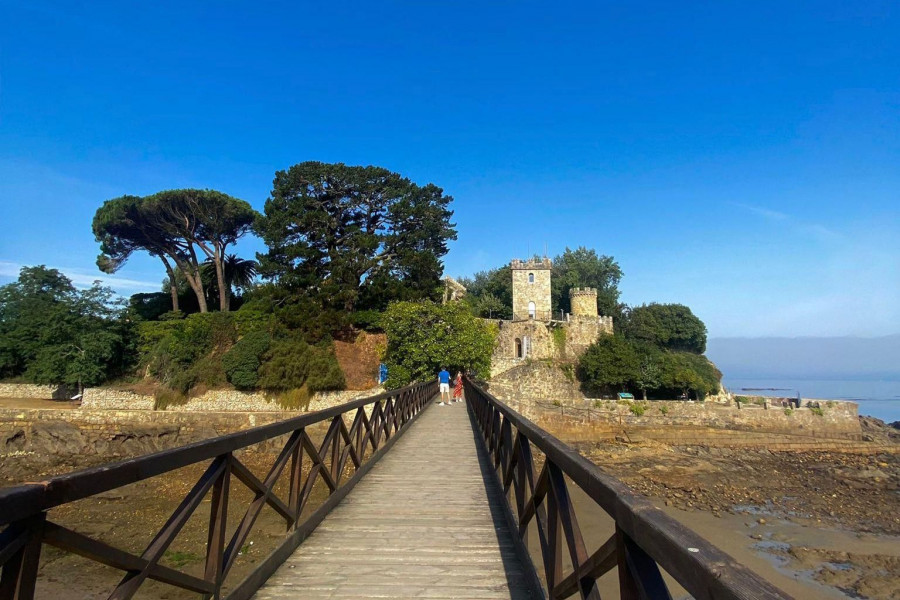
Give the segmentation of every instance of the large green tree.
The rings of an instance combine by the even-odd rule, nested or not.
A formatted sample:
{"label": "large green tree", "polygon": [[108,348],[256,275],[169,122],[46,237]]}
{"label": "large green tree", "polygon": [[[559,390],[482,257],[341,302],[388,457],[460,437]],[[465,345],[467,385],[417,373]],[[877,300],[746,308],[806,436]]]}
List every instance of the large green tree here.
{"label": "large green tree", "polygon": [[582,385],[588,393],[614,393],[623,391],[635,386],[635,381],[641,377],[641,359],[636,349],[632,343],[619,336],[602,336],[588,348],[579,360],[577,372]]}
{"label": "large green tree", "polygon": [[465,303],[440,304],[429,301],[399,302],[389,306],[382,320],[387,339],[385,362],[388,367],[388,386],[392,388],[399,387],[415,381],[425,381],[436,377],[441,366],[453,372],[470,370],[484,377],[489,376],[491,359],[496,331],[493,326],[474,316]]}
{"label": "large green tree", "polygon": [[506,265],[500,268],[478,272],[471,278],[462,278],[458,281],[467,289],[465,299],[473,308],[477,315],[485,318],[506,319],[512,319],[512,274],[510,266]]}
{"label": "large green tree", "polygon": [[671,350],[703,354],[706,348],[707,332],[705,324],[693,314],[689,307],[679,304],[650,304],[631,308],[627,321],[621,324],[623,335],[640,343],[647,343]]}
{"label": "large green tree", "polygon": [[96,385],[124,371],[132,357],[130,324],[125,317],[124,303],[115,298],[111,289],[96,284],[87,290],[77,290],[69,279],[56,270],[38,266],[22,268],[17,282],[0,287],[0,377],[22,377],[34,383],[51,384]]}
{"label": "large green tree", "polygon": [[113,272],[122,266],[134,251],[143,250],[161,259],[166,268],[173,300],[173,310],[177,310],[176,267],[181,272],[196,295],[201,313],[208,310],[200,263],[207,259],[213,262],[219,289],[224,292],[219,294],[220,310],[227,311],[230,307],[230,286],[225,285],[226,249],[249,231],[257,215],[248,203],[214,190],[181,189],[165,191],[146,197],[125,196],[107,201],[98,209],[93,222],[93,232],[102,249],[97,264],[104,272]]}
{"label": "large green tree", "polygon": [[560,310],[571,312],[569,289],[576,287],[589,287],[597,289],[598,313],[603,315],[616,317],[620,316],[622,308],[619,302],[619,293],[618,286],[623,274],[618,264],[611,256],[600,255],[594,250],[582,246],[573,250],[568,248],[554,259],[551,276],[551,299],[554,312]]}
{"label": "large green tree", "polygon": [[[439,288],[442,271],[441,258],[447,253],[447,241],[457,239],[449,208],[452,198],[433,184],[419,186],[398,174],[380,167],[304,162],[276,173],[273,190],[256,228],[270,249],[259,256],[261,273],[298,293],[309,295],[325,306],[350,311],[356,308],[373,308],[398,295],[397,282],[408,293],[401,297],[430,298]],[[361,298],[370,306],[359,306]]]}

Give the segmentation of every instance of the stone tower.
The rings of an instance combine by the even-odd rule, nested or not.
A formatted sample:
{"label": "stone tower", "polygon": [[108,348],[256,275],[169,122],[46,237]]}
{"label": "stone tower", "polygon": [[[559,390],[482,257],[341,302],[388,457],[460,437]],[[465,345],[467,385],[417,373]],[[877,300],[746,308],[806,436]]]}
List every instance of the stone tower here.
{"label": "stone tower", "polygon": [[524,261],[515,259],[511,261],[512,279],[513,313],[513,320],[530,320],[549,321],[551,317],[551,273],[552,263],[549,258]]}
{"label": "stone tower", "polygon": [[596,319],[598,315],[597,306],[597,290],[594,288],[576,288],[570,288],[571,314],[574,317],[584,317]]}

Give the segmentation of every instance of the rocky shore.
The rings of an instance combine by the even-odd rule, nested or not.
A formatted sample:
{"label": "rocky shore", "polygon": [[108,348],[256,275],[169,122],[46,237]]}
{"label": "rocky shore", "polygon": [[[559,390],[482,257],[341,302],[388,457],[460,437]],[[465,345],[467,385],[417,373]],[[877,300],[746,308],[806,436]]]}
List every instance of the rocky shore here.
{"label": "rocky shore", "polygon": [[[629,444],[578,444],[579,450],[606,471],[630,485],[669,513],[797,597],[900,599],[900,503],[900,424],[887,425],[876,419],[862,417],[861,426],[868,441],[859,443],[860,452],[785,451],[773,452],[763,448],[721,448],[701,446],[674,446],[655,443]],[[869,454],[873,441],[884,451]]]}

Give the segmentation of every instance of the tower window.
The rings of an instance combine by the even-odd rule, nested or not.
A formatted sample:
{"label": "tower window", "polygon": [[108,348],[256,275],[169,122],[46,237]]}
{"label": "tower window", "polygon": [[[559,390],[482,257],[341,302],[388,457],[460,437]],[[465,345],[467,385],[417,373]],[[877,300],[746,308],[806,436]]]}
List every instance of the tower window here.
{"label": "tower window", "polygon": [[534,273],[529,273],[528,276],[528,282],[530,283],[534,283],[535,278],[534,277]]}

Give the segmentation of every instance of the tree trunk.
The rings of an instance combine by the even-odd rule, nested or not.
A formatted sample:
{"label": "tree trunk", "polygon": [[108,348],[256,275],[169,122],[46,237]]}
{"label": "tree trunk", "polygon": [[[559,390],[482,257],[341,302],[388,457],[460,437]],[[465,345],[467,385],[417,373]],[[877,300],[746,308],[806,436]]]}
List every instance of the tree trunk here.
{"label": "tree trunk", "polygon": [[182,269],[189,284],[197,296],[199,308],[201,313],[208,313],[208,307],[206,299],[198,260],[193,246],[191,245],[189,248],[191,259],[189,263],[182,265]]}
{"label": "tree trunk", "polygon": [[166,269],[169,278],[170,286],[170,291],[172,302],[172,311],[178,311],[180,310],[177,286],[175,276],[175,272],[168,261],[165,257],[160,257]]}
{"label": "tree trunk", "polygon": [[220,251],[217,247],[213,257],[216,273],[219,292],[219,297],[220,311],[227,312],[230,310],[230,286],[226,285],[224,271],[224,247]]}
{"label": "tree trunk", "polygon": [[195,256],[193,263],[182,260],[176,261],[184,276],[197,298],[200,311],[202,313],[208,312],[208,307],[199,270]]}
{"label": "tree trunk", "polygon": [[642,388],[643,400],[646,401],[647,401],[647,392],[645,387],[643,390]]}

